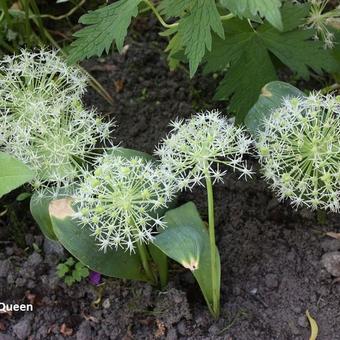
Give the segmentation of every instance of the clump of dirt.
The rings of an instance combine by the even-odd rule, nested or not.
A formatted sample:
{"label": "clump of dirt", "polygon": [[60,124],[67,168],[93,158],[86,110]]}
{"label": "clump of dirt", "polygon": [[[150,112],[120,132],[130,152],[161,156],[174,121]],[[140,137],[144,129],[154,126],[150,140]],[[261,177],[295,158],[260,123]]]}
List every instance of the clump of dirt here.
{"label": "clump of dirt", "polygon": [[[173,263],[171,267],[169,287],[164,291],[156,291],[149,284],[104,278],[104,286],[95,287],[84,281],[69,288],[56,276],[55,267],[67,255],[58,245],[43,239],[32,221],[27,219],[26,250],[19,249],[14,242],[6,241],[0,251],[0,302],[33,302],[34,313],[0,314],[0,339],[107,339],[240,339],[245,340],[262,339],[308,339],[310,329],[304,312],[308,309],[319,325],[319,338],[323,340],[340,340],[339,286],[321,264],[322,254],[339,250],[333,241],[324,236],[325,231],[339,231],[339,215],[329,215],[326,226],[318,226],[314,213],[304,209],[295,212],[288,204],[278,202],[259,175],[247,182],[238,180],[237,175],[230,173],[224,183],[215,186],[217,241],[221,253],[222,275],[222,309],[220,319],[216,321],[211,318],[198,287],[189,272]],[[85,101],[118,123],[114,140],[123,146],[151,153],[158,142],[166,134],[169,121],[177,116],[186,117],[198,110],[220,107],[212,99],[215,87],[215,79],[198,76],[191,82],[184,70],[169,72],[165,56],[161,51],[166,43],[149,28],[153,23],[142,19],[128,40],[124,55],[113,53],[107,57],[85,62],[84,66],[107,88],[115,101],[112,107],[90,89]],[[181,195],[180,204],[190,200],[195,202],[202,215],[206,219],[206,198],[203,190],[199,188]],[[10,230],[10,222],[1,228]],[[99,300],[97,308],[92,304]]]}

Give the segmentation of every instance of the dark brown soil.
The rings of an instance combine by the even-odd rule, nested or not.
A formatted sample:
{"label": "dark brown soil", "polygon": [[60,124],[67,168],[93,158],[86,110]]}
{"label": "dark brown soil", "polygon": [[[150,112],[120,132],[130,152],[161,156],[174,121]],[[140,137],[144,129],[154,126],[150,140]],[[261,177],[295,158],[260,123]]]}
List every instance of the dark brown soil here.
{"label": "dark brown soil", "polygon": [[[113,279],[104,279],[105,284],[98,307],[92,305],[102,288],[91,286],[86,280],[69,288],[55,276],[55,265],[67,255],[58,247],[43,239],[33,222],[25,216],[26,228],[24,238],[27,247],[24,251],[13,241],[8,241],[15,225],[5,215],[0,228],[0,302],[34,302],[34,312],[0,315],[0,340],[21,339],[126,339],[235,339],[240,340],[309,339],[310,329],[304,312],[308,309],[319,325],[319,340],[340,340],[340,285],[333,282],[334,278],[322,266],[320,260],[324,253],[340,249],[340,242],[323,236],[325,231],[340,231],[340,215],[330,215],[325,226],[317,225],[314,213],[304,209],[295,211],[286,204],[279,203],[258,174],[251,182],[238,181],[236,176],[232,174],[226,177],[225,183],[215,187],[216,205],[217,240],[221,255],[222,269],[222,313],[218,322],[211,318],[198,288],[190,273],[172,263],[169,287],[161,293],[147,284]],[[198,110],[219,107],[212,99],[216,82],[211,78],[198,77],[190,82],[186,71],[169,72],[165,56],[161,51],[164,46],[157,34],[149,31],[148,21],[139,21],[128,41],[129,47],[124,55],[113,54],[108,57],[83,63],[85,67],[106,87],[114,99],[114,105],[110,106],[91,89],[86,97],[86,102],[105,114],[115,118],[117,123],[115,138],[123,146],[150,152],[166,132],[169,121],[177,116],[185,117]],[[206,219],[205,193],[200,188],[180,196],[180,203],[193,200]]]}

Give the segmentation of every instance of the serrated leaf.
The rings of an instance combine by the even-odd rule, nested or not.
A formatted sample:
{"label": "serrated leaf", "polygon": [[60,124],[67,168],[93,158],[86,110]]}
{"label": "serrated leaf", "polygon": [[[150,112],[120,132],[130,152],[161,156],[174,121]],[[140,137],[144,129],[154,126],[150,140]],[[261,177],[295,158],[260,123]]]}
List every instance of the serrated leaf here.
{"label": "serrated leaf", "polygon": [[274,68],[272,55],[276,56],[282,62],[288,66],[300,76],[307,78],[312,70],[318,73],[324,71],[334,71],[339,65],[330,52],[324,49],[321,42],[311,40],[315,33],[314,30],[301,30],[296,27],[306,13],[305,6],[285,5],[282,10],[283,21],[291,30],[286,28],[281,32],[277,30],[268,24],[264,24],[256,31],[250,28],[244,20],[232,19],[224,24],[226,39],[215,38],[212,51],[206,58],[207,62],[205,69],[208,72],[228,69],[225,77],[219,85],[215,99],[220,100],[230,99],[230,110],[236,113],[237,122],[243,121],[244,117],[256,100],[261,89],[266,83],[278,79]]}
{"label": "serrated leaf", "polygon": [[[256,100],[260,91],[264,84],[276,78],[276,73],[268,52],[256,35],[250,40],[248,41],[247,48],[237,61],[234,62],[224,78],[220,83],[214,98],[220,100],[227,100],[230,96],[232,97],[229,108],[231,112],[245,112]],[[244,116],[239,114],[236,121],[240,122],[243,120]],[[242,77],[242,74],[247,75]]]}
{"label": "serrated leaf", "polygon": [[179,17],[183,15],[194,6],[196,0],[161,0],[159,4],[158,9],[163,16],[164,14],[166,18],[175,17]]}
{"label": "serrated leaf", "polygon": [[178,27],[178,33],[182,43],[185,48],[185,54],[189,61],[190,76],[192,77],[195,73],[206,52],[206,49],[210,51],[212,46],[212,31],[222,38],[224,38],[224,32],[219,13],[214,0],[196,0],[189,14],[180,19]]}
{"label": "serrated leaf", "polygon": [[275,27],[279,30],[283,30],[283,27],[280,9],[281,5],[281,0],[221,0],[221,4],[227,8],[233,13],[242,18],[251,18],[258,14],[263,17],[264,17]]}
{"label": "serrated leaf", "polygon": [[27,182],[33,179],[34,175],[34,172],[28,168],[25,164],[18,160],[5,153],[0,152],[0,197],[6,194]]}
{"label": "serrated leaf", "polygon": [[80,17],[79,22],[87,26],[74,34],[76,39],[71,45],[69,57],[68,59],[69,63],[74,63],[80,60],[96,55],[101,56],[104,51],[108,52],[113,42],[115,42],[119,51],[122,51],[124,40],[127,34],[127,30],[132,18],[138,14],[138,5],[142,0],[121,0],[112,4],[90,12]]}
{"label": "serrated leaf", "polygon": [[172,70],[176,69],[180,62],[178,59],[174,58],[174,57],[177,53],[183,49],[183,43],[180,34],[178,33],[177,26],[176,28],[172,28],[165,31],[165,32],[161,35],[166,36],[174,34],[174,35],[170,40],[164,52],[168,52],[168,56],[167,57],[168,63],[170,70]]}

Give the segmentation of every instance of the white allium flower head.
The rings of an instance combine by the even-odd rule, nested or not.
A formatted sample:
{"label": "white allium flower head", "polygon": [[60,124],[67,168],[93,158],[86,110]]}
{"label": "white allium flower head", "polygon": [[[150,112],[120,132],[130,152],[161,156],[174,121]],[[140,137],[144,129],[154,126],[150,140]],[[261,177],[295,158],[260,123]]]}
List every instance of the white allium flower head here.
{"label": "white allium flower head", "polygon": [[1,143],[0,148],[23,162],[36,172],[36,176],[32,183],[37,188],[48,182],[54,182],[59,183],[72,180],[77,176],[80,166],[86,159],[90,160],[94,154],[98,142],[107,140],[113,127],[113,123],[104,123],[97,115],[95,111],[87,110],[80,107],[70,107],[65,114],[54,117],[46,116],[45,119],[35,120],[16,121],[11,115],[0,113],[0,121],[5,138]]}
{"label": "white allium flower head", "polygon": [[57,56],[55,51],[28,52],[23,50],[21,55],[13,56],[6,56],[0,63],[0,149],[12,155],[23,162],[36,172],[36,176],[31,184],[37,189],[53,183],[57,185],[71,181],[76,177],[80,166],[85,160],[91,159],[98,143],[107,141],[114,126],[113,122],[103,122],[94,110],[86,110],[80,100],[80,96],[85,90],[85,79],[78,70],[68,66]]}
{"label": "white allium flower head", "polygon": [[318,93],[313,93],[307,97],[301,98],[285,98],[281,107],[275,110],[270,117],[264,120],[263,129],[259,132],[257,144],[258,153],[265,177],[269,182],[281,200],[286,198],[290,199],[293,206],[297,207],[304,205],[313,209],[322,209],[337,212],[340,208],[340,98],[329,95],[324,96]]}
{"label": "white allium flower head", "polygon": [[208,176],[215,181],[221,181],[226,172],[226,167],[230,167],[241,172],[240,177],[246,177],[251,176],[252,172],[246,165],[243,157],[249,150],[249,148],[252,143],[252,139],[246,135],[242,127],[235,126],[231,121],[220,115],[219,111],[214,110],[194,114],[191,119],[183,120],[177,120],[171,123],[172,129],[170,133],[161,143],[155,152],[160,158],[163,165],[176,175],[180,183],[180,188],[191,188],[196,184],[202,184],[203,179]]}
{"label": "white allium flower head", "polygon": [[157,214],[158,210],[166,207],[173,198],[175,193],[175,187],[168,179],[168,174],[154,163],[138,157],[127,159],[107,152],[99,158],[93,173],[89,172],[84,173],[83,180],[74,196],[74,201],[79,210],[75,217],[81,224],[90,228],[98,243],[99,249],[105,252],[109,247],[114,249],[121,248],[131,252],[135,252],[136,242],[142,242],[147,243],[153,240],[153,235],[158,227],[165,228],[165,222]]}
{"label": "white allium flower head", "polygon": [[7,108],[13,110],[20,111],[20,116],[35,116],[43,112],[47,108],[49,114],[57,112],[68,102],[79,100],[85,91],[86,87],[87,79],[78,68],[67,65],[65,61],[57,55],[57,50],[41,50],[35,51],[21,50],[21,53],[16,55],[6,55],[0,62],[0,105],[1,109]]}

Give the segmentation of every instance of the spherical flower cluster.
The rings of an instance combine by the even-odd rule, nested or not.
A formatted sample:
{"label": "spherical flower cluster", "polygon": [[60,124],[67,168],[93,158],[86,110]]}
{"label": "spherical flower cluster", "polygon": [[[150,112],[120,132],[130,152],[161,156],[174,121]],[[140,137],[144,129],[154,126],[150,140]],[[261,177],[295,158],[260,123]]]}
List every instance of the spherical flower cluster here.
{"label": "spherical flower cluster", "polygon": [[263,130],[259,133],[257,147],[265,178],[271,182],[271,186],[277,193],[280,199],[289,198],[295,207],[305,205],[314,209],[318,208],[333,211],[339,211],[340,203],[340,98],[329,95],[325,96],[317,93],[303,98],[285,98],[282,106],[274,111],[269,118],[265,119],[263,125]]}
{"label": "spherical flower cluster", "polygon": [[171,123],[172,129],[170,135],[165,138],[157,149],[155,153],[160,157],[162,164],[177,176],[180,188],[191,188],[196,184],[201,184],[203,179],[208,176],[215,181],[221,181],[226,172],[225,166],[230,167],[241,172],[240,177],[246,178],[252,174],[252,170],[248,168],[242,157],[247,153],[252,142],[251,138],[246,135],[242,127],[237,127],[225,118],[221,116],[219,112],[215,110],[195,114],[191,119],[183,120],[178,120]]}
{"label": "spherical flower cluster", "polygon": [[34,187],[38,188],[48,182],[54,182],[58,183],[65,182],[74,179],[77,175],[80,165],[87,159],[91,159],[96,148],[97,143],[107,139],[111,133],[112,124],[103,122],[94,111],[88,111],[79,106],[68,108],[66,115],[62,114],[54,117],[46,116],[45,119],[16,121],[15,117],[8,113],[0,113],[0,122],[3,136],[0,136],[0,143],[1,149],[27,164],[36,174],[33,183]]}
{"label": "spherical flower cluster", "polygon": [[51,51],[41,50],[35,51],[22,50],[20,54],[14,55],[6,55],[0,62],[0,108],[18,112],[20,116],[31,118],[38,117],[46,111],[51,115],[59,113],[60,109],[64,107],[66,103],[72,102],[80,99],[86,89],[87,78],[77,68],[68,66],[64,60],[57,55],[57,51]]}
{"label": "spherical flower cluster", "polygon": [[168,176],[163,170],[151,162],[138,157],[128,159],[107,152],[99,160],[93,173],[88,172],[84,174],[84,178],[79,189],[74,195],[75,205],[78,209],[75,217],[81,225],[89,226],[98,243],[100,250],[105,251],[109,248],[120,248],[134,252],[137,242],[147,243],[153,240],[153,234],[157,227],[165,228],[165,223],[157,214],[158,210],[166,207],[175,194],[174,185],[168,181]]}
{"label": "spherical flower cluster", "polygon": [[84,91],[86,80],[77,69],[70,67],[56,55],[55,51],[49,52],[42,51],[36,53],[25,51],[17,56],[6,56],[0,64],[0,149],[12,155],[26,164],[37,174],[32,183],[35,188],[41,188],[52,182],[57,185],[72,180],[76,177],[79,167],[85,160],[91,158],[98,143],[107,140],[114,126],[113,122],[103,122],[94,110],[86,110],[81,103],[80,97]]}

